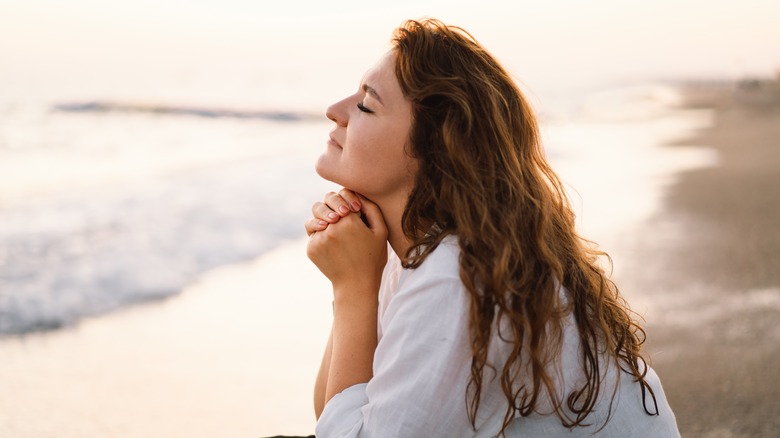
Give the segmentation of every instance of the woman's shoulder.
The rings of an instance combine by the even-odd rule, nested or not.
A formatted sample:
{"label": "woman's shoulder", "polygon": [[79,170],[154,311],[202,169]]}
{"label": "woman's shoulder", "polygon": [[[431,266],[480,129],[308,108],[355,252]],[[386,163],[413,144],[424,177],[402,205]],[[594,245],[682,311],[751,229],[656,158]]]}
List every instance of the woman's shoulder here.
{"label": "woman's shoulder", "polygon": [[[389,245],[388,262],[383,273],[379,294],[379,309],[380,320],[393,301],[406,301],[412,299],[418,306],[430,302],[439,302],[437,298],[446,295],[452,297],[454,291],[462,289],[462,284],[459,274],[459,257],[460,253],[457,236],[446,236],[417,268],[404,268],[401,261]],[[456,304],[457,300],[451,303]]]}
{"label": "woman's shoulder", "polygon": [[434,293],[438,290],[458,288],[463,285],[460,278],[459,259],[460,251],[457,236],[446,236],[440,242],[427,256],[421,264],[415,268],[404,268],[399,279],[399,292],[408,291],[424,292],[428,294]]}
{"label": "woman's shoulder", "polygon": [[459,278],[459,266],[460,250],[457,236],[453,235],[448,235],[443,238],[436,247],[426,257],[419,267],[412,269],[407,269],[409,275],[420,276],[425,275],[448,276],[454,276]]}
{"label": "woman's shoulder", "polygon": [[389,289],[386,294],[380,293],[379,324],[380,335],[392,324],[403,326],[405,330],[425,329],[426,333],[430,334],[443,330],[448,333],[455,333],[464,327],[468,320],[468,297],[459,273],[459,256],[460,252],[457,237],[447,235],[417,268],[404,268],[396,284],[388,283]]}

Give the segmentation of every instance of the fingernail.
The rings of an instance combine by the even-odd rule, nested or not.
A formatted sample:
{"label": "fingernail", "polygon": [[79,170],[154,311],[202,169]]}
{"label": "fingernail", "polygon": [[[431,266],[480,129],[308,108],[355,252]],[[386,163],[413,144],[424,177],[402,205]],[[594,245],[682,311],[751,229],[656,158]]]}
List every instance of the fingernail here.
{"label": "fingernail", "polygon": [[355,212],[359,211],[361,207],[359,202],[355,201],[354,200],[351,204],[353,211]]}
{"label": "fingernail", "polygon": [[320,220],[318,223],[319,226],[323,228],[327,227],[328,223],[328,222]]}
{"label": "fingernail", "polygon": [[332,212],[328,214],[328,217],[331,219],[337,219],[339,217],[336,213]]}
{"label": "fingernail", "polygon": [[346,206],[342,205],[339,207],[339,211],[344,214],[346,214],[350,212],[348,208]]}

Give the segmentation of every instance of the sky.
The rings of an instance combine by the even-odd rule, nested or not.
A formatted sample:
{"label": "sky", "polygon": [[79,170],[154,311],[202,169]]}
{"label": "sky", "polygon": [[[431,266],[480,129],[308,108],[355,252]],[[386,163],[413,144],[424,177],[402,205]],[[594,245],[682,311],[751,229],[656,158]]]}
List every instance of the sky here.
{"label": "sky", "polygon": [[[780,68],[780,2],[767,0],[727,1],[664,1],[644,2],[627,0],[577,1],[507,1],[397,0],[392,2],[344,1],[267,2],[256,0],[125,1],[109,0],[4,0],[0,20],[0,78],[7,84],[26,83],[29,90],[57,86],[64,97],[101,94],[144,93],[149,100],[175,93],[178,84],[187,82],[189,88],[212,89],[203,95],[237,97],[253,86],[294,90],[286,105],[296,107],[294,100],[306,100],[312,105],[319,105],[353,88],[364,73],[389,46],[391,32],[403,19],[430,16],[466,28],[507,66],[523,85],[542,94],[607,84],[659,79],[730,79],[774,75]],[[276,105],[285,103],[283,94],[269,99]]]}

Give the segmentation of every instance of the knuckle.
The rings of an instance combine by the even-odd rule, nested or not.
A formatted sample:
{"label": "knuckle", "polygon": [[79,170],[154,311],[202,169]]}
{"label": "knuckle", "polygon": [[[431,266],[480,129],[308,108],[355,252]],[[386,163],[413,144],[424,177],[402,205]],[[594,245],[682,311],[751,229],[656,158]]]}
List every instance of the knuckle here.
{"label": "knuckle", "polygon": [[346,220],[348,224],[356,224],[359,219],[359,215],[353,213],[346,215],[344,218],[344,220]]}
{"label": "knuckle", "polygon": [[322,219],[326,218],[328,214],[332,211],[331,210],[327,205],[323,204],[320,204],[314,212],[315,219],[319,218]]}

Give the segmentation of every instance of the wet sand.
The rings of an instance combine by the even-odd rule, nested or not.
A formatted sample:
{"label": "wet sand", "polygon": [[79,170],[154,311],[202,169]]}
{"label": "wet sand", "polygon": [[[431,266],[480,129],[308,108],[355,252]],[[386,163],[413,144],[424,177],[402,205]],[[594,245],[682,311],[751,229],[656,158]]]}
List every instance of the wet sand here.
{"label": "wet sand", "polygon": [[164,302],[133,307],[105,316],[85,320],[73,327],[0,340],[0,437],[254,437],[281,434],[309,435],[315,427],[311,391],[332,317],[328,283],[305,256],[306,239],[291,242],[252,262],[211,270],[178,296]]}
{"label": "wet sand", "polygon": [[678,145],[705,145],[716,149],[720,157],[718,166],[684,172],[668,191],[664,204],[665,208],[645,224],[634,252],[629,275],[622,279],[623,287],[651,295],[662,304],[648,324],[649,340],[647,348],[673,408],[683,437],[780,437],[780,300],[780,84],[768,82],[739,87],[699,86],[690,89],[687,106],[715,108],[714,126],[679,141]]}

